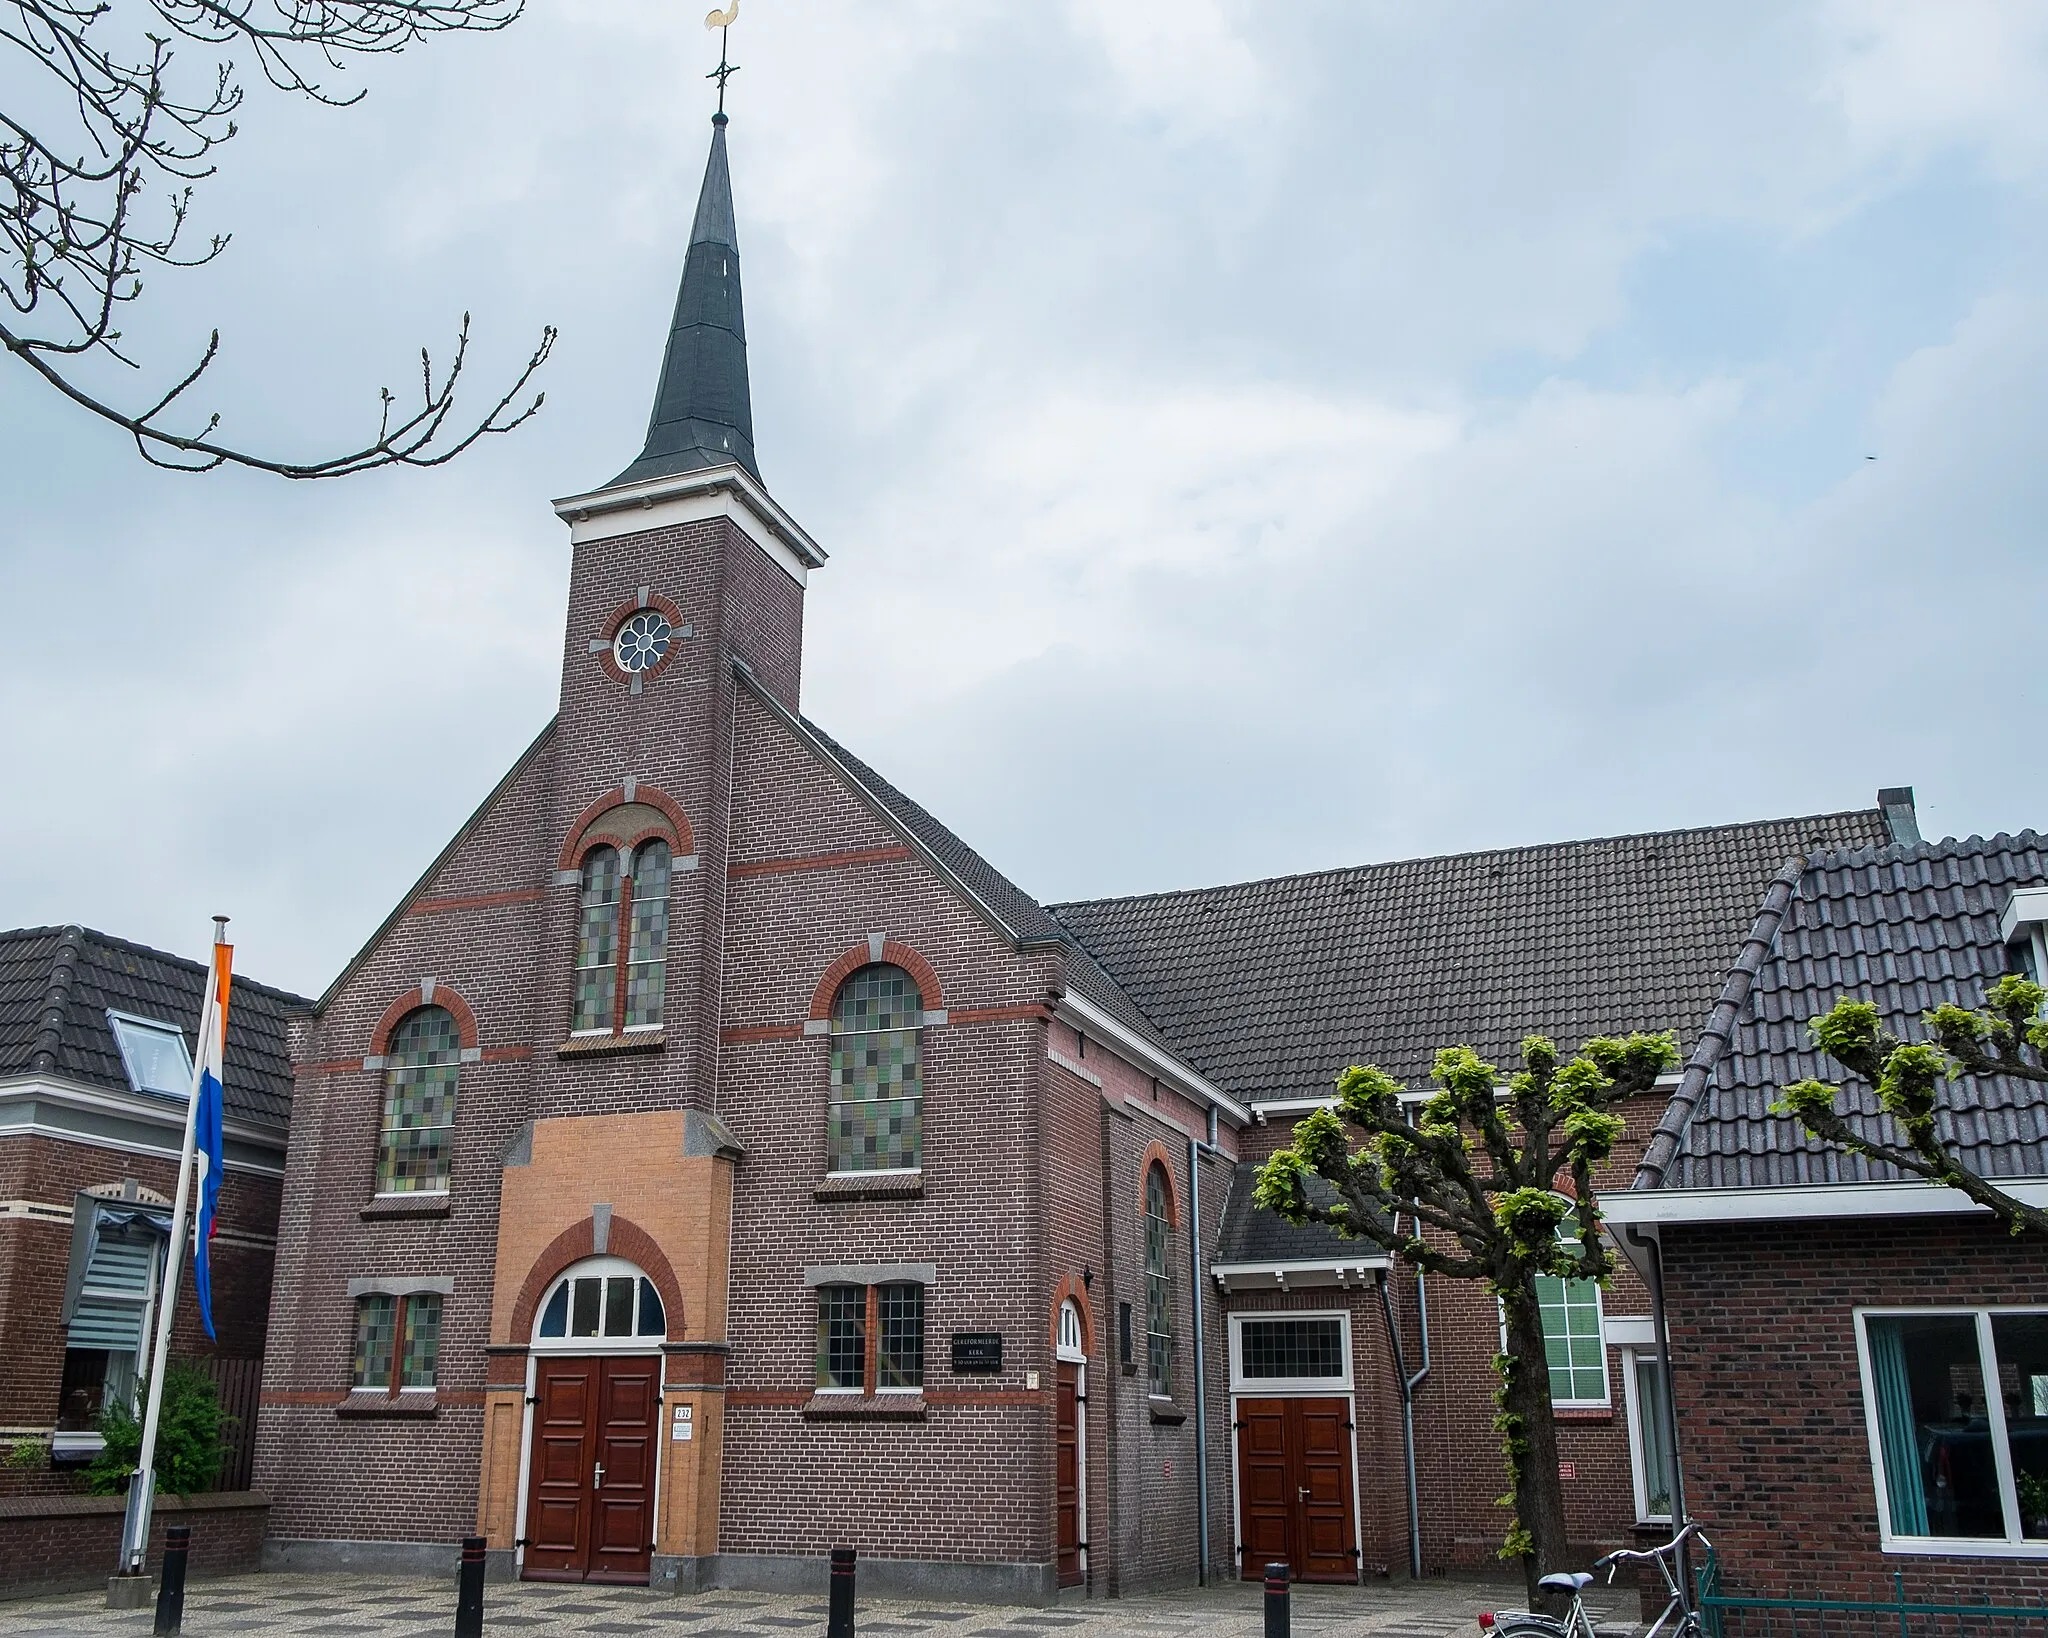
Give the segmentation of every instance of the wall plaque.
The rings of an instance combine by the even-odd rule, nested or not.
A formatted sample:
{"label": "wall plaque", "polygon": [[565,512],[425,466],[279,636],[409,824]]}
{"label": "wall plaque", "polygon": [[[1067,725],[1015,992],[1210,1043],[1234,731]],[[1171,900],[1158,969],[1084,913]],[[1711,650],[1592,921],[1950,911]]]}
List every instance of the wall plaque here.
{"label": "wall plaque", "polygon": [[955,1332],[951,1339],[953,1372],[961,1374],[989,1374],[1001,1372],[1003,1366],[1003,1336],[999,1333]]}

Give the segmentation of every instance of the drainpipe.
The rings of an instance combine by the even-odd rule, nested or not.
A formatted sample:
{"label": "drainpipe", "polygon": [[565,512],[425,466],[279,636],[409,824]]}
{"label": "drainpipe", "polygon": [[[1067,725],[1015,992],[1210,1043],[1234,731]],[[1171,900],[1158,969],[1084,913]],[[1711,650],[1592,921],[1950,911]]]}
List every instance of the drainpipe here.
{"label": "drainpipe", "polygon": [[1402,1404],[1404,1469],[1410,1524],[1410,1550],[1411,1578],[1419,1582],[1422,1576],[1422,1563],[1417,1465],[1415,1449],[1414,1412],[1414,1393],[1431,1373],[1431,1362],[1424,1272],[1418,1268],[1416,1282],[1421,1354],[1419,1367],[1411,1376],[1407,1369],[1385,1270],[1377,1271],[1377,1283]]}
{"label": "drainpipe", "polygon": [[[1664,1400],[1663,1413],[1667,1443],[1671,1454],[1671,1504],[1673,1538],[1689,1520],[1679,1451],[1674,1372],[1661,1265],[1661,1241],[1655,1233],[1644,1234],[1638,1224],[1619,1224],[1622,1236],[1642,1255],[1638,1266],[1646,1273],[1652,1301],[1653,1328],[1659,1355]],[[1681,1558],[1679,1582],[1686,1610],[1692,1609],[1693,1600],[1688,1567]]]}
{"label": "drainpipe", "polygon": [[[1193,1296],[1193,1340],[1194,1350],[1199,1584],[1205,1587],[1210,1583],[1210,1564],[1205,1332],[1203,1315],[1205,1292],[1202,1268],[1200,1168],[1201,1157],[1208,1146],[1191,1135],[1189,1139],[1190,1184],[1190,1240]],[[1210,1112],[1210,1132],[1213,1140],[1215,1129],[1215,1114],[1213,1106]]]}

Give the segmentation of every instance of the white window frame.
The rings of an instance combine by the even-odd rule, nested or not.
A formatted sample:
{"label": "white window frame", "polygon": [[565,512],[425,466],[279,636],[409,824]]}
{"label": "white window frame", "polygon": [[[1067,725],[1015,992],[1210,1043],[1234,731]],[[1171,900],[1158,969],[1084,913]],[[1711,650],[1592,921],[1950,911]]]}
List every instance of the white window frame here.
{"label": "white window frame", "polygon": [[2048,1315],[2048,1307],[2033,1305],[1857,1307],[1852,1311],[1882,1552],[1894,1555],[2048,1559],[2048,1539],[2029,1539],[2009,1531],[2004,1539],[1990,1538],[1897,1536],[1893,1532],[1867,1326],[1869,1318],[1914,1318],[1969,1317],[1974,1319],[2001,1505],[2010,1526],[2023,1532],[1999,1378],[1992,1326],[1993,1315]]}
{"label": "white window frame", "polygon": [[[105,1011],[131,1089],[143,1096],[167,1098],[182,1104],[190,1101],[193,1066],[190,1047],[180,1026],[170,1022],[109,1008]],[[177,1042],[183,1066],[184,1085],[172,1090],[142,1085],[122,1029],[123,1025],[174,1038]]]}
{"label": "white window frame", "polygon": [[[1597,1280],[1565,1282],[1590,1284],[1594,1287],[1596,1315],[1599,1321],[1600,1353],[1603,1393],[1599,1399],[1559,1399],[1552,1395],[1553,1410],[1576,1411],[1611,1411],[1613,1407],[1612,1372],[1609,1363],[1608,1321],[1604,1307],[1604,1294]],[[1500,1305],[1500,1351],[1505,1354],[1508,1344],[1504,1305]],[[1547,1389],[1549,1385],[1546,1347],[1545,1369]]]}
{"label": "white window frame", "polygon": [[[1276,1309],[1247,1311],[1229,1314],[1229,1364],[1231,1393],[1247,1397],[1336,1397],[1353,1392],[1352,1345],[1349,1313],[1343,1310]],[[1343,1370],[1340,1376],[1309,1378],[1247,1378],[1243,1372],[1242,1329],[1245,1323],[1333,1320],[1339,1323]]]}
{"label": "white window frame", "polygon": [[1638,1392],[1636,1374],[1638,1365],[1661,1366],[1661,1357],[1654,1348],[1624,1347],[1619,1351],[1627,1420],[1632,1482],[1636,1520],[1641,1523],[1669,1524],[1672,1520],[1671,1511],[1651,1512],[1648,1499],[1649,1474],[1643,1443],[1643,1413]]}
{"label": "white window frame", "polygon": [[[636,1280],[649,1277],[641,1266],[623,1258],[600,1255],[574,1262],[550,1282],[535,1309],[528,1346],[531,1352],[585,1355],[625,1355],[658,1353],[666,1337],[646,1336],[542,1337],[540,1328],[548,1306],[556,1291],[565,1283],[576,1278],[633,1276]],[[667,1312],[668,1302],[663,1298],[664,1322],[671,1329],[676,1321]],[[638,1312],[638,1289],[635,1285],[636,1323]]]}

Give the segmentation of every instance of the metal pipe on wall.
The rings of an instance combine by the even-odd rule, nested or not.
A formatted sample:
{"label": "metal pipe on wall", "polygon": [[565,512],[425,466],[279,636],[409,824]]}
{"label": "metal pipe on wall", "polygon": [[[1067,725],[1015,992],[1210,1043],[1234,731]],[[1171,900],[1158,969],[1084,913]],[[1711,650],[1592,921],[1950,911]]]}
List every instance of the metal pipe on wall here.
{"label": "metal pipe on wall", "polygon": [[1206,1587],[1210,1581],[1208,1453],[1206,1399],[1206,1357],[1204,1315],[1205,1288],[1202,1267],[1200,1167],[1204,1143],[1190,1135],[1188,1142],[1190,1173],[1190,1240],[1192,1281],[1198,1525],[1198,1583]]}

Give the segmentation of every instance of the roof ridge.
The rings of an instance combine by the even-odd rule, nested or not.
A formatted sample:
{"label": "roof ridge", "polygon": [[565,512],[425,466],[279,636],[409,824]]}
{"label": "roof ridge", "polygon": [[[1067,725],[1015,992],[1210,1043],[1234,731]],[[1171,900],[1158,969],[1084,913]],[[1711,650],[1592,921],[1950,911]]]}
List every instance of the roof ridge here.
{"label": "roof ridge", "polygon": [[74,923],[63,928],[51,956],[49,981],[46,985],[38,1014],[38,1027],[32,1041],[28,1064],[30,1070],[51,1070],[57,1067],[61,1054],[64,1019],[78,960],[84,945],[87,930]]}
{"label": "roof ridge", "polygon": [[1948,837],[1852,849],[1830,848],[1808,856],[1810,868],[1848,868],[1857,865],[1896,863],[1919,859],[1954,858],[1993,852],[2008,852],[2028,848],[2048,851],[2048,836],[2029,827],[2016,833],[2001,831],[1989,838],[1974,833],[1966,838]]}
{"label": "roof ridge", "polygon": [[[103,947],[127,951],[171,964],[196,974],[204,974],[208,968],[205,962],[90,928],[79,927],[83,938]],[[255,990],[287,1004],[302,1004],[308,1002],[305,996],[236,973],[233,981],[235,990]]]}
{"label": "roof ridge", "polygon": [[1659,840],[1807,824],[1825,820],[1882,817],[1879,808],[1842,810],[1656,831],[1631,832],[1502,847],[1470,849],[1446,854],[1415,855],[1196,887],[1168,889],[1147,893],[1058,901],[1044,907],[1056,917],[1063,910],[1086,906],[1123,905],[1233,891],[1237,889],[1356,875],[1408,865],[1439,863],[1449,864],[1471,859],[1508,856],[1611,843]]}
{"label": "roof ridge", "polygon": [[1810,867],[1804,855],[1788,859],[1773,882],[1702,1031],[1686,1069],[1638,1163],[1631,1188],[1659,1188],[1680,1150],[1707,1080],[1726,1051],[1757,974],[1776,939],[1791,901]]}

